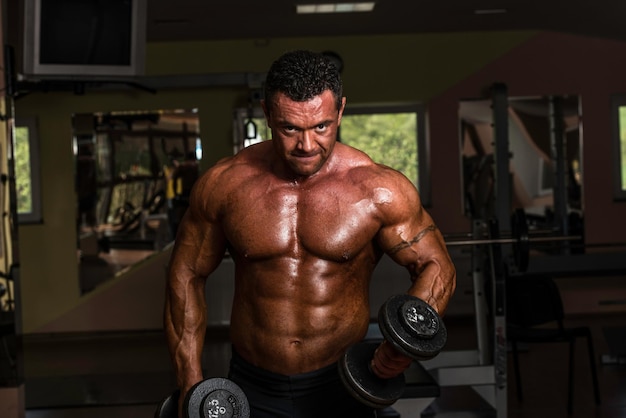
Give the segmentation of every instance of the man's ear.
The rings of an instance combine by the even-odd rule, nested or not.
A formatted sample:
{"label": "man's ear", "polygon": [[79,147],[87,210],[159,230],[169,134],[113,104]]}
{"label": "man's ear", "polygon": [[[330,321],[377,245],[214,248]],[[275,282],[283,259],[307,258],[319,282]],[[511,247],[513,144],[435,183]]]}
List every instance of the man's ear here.
{"label": "man's ear", "polygon": [[345,108],[346,102],[346,97],[343,97],[342,100],[341,106],[338,113],[338,125],[342,124],[341,123],[342,116]]}
{"label": "man's ear", "polygon": [[268,108],[265,99],[261,99],[260,102],[262,108],[265,116],[268,127],[270,127],[271,129],[270,122],[270,118]]}

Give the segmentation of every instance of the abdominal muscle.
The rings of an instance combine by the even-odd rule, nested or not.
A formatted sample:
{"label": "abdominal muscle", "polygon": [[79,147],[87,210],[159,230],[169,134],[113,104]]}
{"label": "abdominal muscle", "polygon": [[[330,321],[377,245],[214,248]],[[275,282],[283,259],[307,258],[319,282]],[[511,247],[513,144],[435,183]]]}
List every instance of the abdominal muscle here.
{"label": "abdominal muscle", "polygon": [[315,273],[302,269],[298,275],[290,276],[285,274],[286,269],[280,267],[281,263],[274,260],[270,263],[238,263],[235,294],[231,319],[231,341],[238,354],[252,364],[275,373],[291,375],[313,371],[337,361],[347,347],[361,340],[365,335],[369,322],[369,307],[368,300],[370,271],[355,272],[350,268],[353,263],[327,265],[322,274],[318,268],[321,261],[317,260]]}

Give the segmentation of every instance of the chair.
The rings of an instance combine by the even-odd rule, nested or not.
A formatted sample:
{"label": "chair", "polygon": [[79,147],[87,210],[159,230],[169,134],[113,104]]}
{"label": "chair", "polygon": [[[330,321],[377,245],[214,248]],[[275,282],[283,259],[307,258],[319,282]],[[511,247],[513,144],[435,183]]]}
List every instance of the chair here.
{"label": "chair", "polygon": [[549,276],[531,277],[508,278],[506,284],[507,338],[511,345],[513,356],[518,399],[521,403],[523,399],[518,354],[518,343],[541,343],[564,342],[569,343],[568,401],[567,410],[570,416],[573,412],[574,366],[574,353],[576,338],[586,338],[596,406],[600,404],[600,396],[596,368],[594,349],[590,328],[585,326],[568,328],[564,326],[564,311],[560,292],[556,284]]}

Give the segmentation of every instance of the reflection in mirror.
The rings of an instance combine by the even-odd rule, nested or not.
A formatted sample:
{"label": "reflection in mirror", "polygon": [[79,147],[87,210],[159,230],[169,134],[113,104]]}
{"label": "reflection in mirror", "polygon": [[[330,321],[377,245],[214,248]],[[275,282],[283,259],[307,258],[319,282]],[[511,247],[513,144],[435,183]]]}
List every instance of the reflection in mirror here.
{"label": "reflection in mirror", "polygon": [[165,247],[175,236],[175,227],[184,213],[188,191],[198,176],[198,160],[202,157],[198,115],[196,109],[77,114],[73,115],[74,148],[76,165],[77,231],[81,289],[84,293]]}
{"label": "reflection in mirror", "polygon": [[[524,208],[532,227],[562,233],[582,233],[581,180],[581,115],[578,95],[518,98],[509,98],[508,115],[508,130],[510,157],[510,179],[509,184],[512,198],[511,209]],[[469,100],[460,102],[461,145],[465,207],[465,214],[472,219],[491,219],[494,215],[493,185],[494,181],[493,115],[490,100]]]}

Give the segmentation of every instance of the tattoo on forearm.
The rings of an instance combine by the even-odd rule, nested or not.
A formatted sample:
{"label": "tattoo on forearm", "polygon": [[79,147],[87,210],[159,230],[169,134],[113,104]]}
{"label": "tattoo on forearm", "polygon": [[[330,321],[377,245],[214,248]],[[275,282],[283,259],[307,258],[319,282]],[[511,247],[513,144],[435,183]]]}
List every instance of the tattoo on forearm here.
{"label": "tattoo on forearm", "polygon": [[436,225],[432,224],[427,227],[421,231],[409,241],[403,241],[390,249],[389,253],[394,254],[398,252],[403,249],[410,247],[412,245],[417,243],[429,233],[433,232],[437,229]]}

